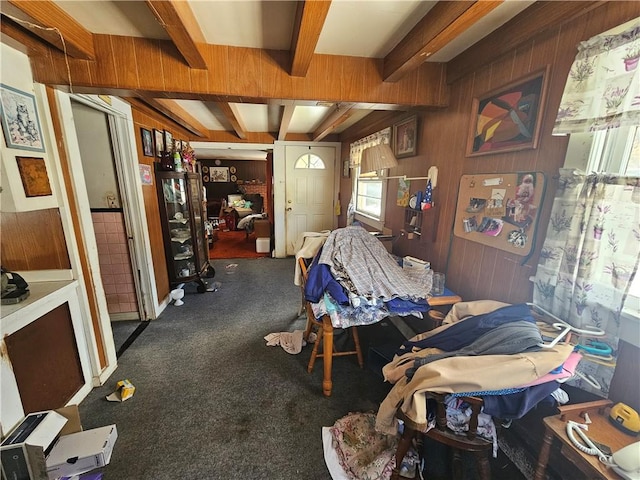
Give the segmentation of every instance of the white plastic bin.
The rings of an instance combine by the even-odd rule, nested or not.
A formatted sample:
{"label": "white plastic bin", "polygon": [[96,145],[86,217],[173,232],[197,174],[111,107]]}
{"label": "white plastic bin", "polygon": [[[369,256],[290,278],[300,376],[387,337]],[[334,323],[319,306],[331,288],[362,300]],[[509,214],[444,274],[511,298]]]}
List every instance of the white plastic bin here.
{"label": "white plastic bin", "polygon": [[266,253],[270,252],[270,238],[268,237],[261,237],[256,239],[256,252],[259,253]]}

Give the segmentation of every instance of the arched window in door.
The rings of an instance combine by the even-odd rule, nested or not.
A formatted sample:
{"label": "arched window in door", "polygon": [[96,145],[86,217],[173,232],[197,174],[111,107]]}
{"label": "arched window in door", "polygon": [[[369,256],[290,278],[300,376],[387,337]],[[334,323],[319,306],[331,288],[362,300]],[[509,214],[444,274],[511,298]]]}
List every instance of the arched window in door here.
{"label": "arched window in door", "polygon": [[322,159],[318,156],[314,154],[304,154],[298,158],[294,166],[295,169],[326,169],[325,165]]}

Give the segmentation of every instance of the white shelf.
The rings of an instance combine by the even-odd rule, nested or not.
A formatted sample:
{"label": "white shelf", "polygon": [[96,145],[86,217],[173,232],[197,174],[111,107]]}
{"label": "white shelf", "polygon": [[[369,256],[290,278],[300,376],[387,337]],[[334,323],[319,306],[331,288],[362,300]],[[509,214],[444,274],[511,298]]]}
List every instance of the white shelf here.
{"label": "white shelf", "polygon": [[30,294],[28,298],[16,304],[8,305],[2,305],[0,308],[2,322],[1,327],[2,335],[10,335],[65,302],[69,301],[69,297],[77,297],[74,291],[78,284],[77,280],[63,280],[63,281],[29,282],[29,288]]}

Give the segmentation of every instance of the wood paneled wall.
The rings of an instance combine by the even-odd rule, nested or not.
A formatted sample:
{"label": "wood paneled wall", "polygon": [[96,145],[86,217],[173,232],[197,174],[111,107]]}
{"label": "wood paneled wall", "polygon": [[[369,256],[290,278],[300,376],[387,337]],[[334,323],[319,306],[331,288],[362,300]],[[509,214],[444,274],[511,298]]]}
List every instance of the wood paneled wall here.
{"label": "wood paneled wall", "polygon": [[[390,175],[425,176],[429,167],[435,165],[439,170],[438,185],[434,193],[434,200],[440,214],[435,242],[430,241],[431,235],[411,240],[401,237],[395,243],[394,254],[411,255],[431,261],[433,269],[447,272],[447,284],[466,300],[493,299],[508,302],[532,301],[532,285],[528,278],[535,273],[539,251],[545,235],[556,186],[555,178],[564,161],[568,141],[566,137],[552,137],[551,132],[569,70],[577,51],[578,43],[615,26],[639,14],[639,5],[632,2],[603,2],[602,6],[553,31],[548,31],[498,59],[492,59],[492,52],[478,47],[475,54],[487,59],[482,68],[463,77],[451,85],[450,105],[445,109],[419,114],[418,156],[399,160],[399,166],[390,171]],[[547,176],[547,189],[541,210],[535,253],[523,266],[523,258],[453,236],[452,231],[460,176],[465,174],[524,171],[543,171]],[[551,64],[548,98],[545,107],[538,149],[465,158],[467,136],[472,118],[471,111],[473,98]],[[342,136],[342,158],[348,158],[349,142],[397,122],[408,115],[374,119],[372,124],[362,123],[355,129],[346,130]],[[386,226],[392,228],[394,235],[400,235],[403,224],[402,208],[396,206],[397,181],[389,181],[386,208]],[[351,192],[350,179],[342,179],[341,185],[343,202],[347,203]],[[412,181],[411,191],[424,190],[425,181]]]}
{"label": "wood paneled wall", "polygon": [[71,267],[59,209],[51,209],[12,213],[6,212],[0,213],[1,230],[2,232],[0,246],[2,266],[9,270],[25,270],[70,269]]}
{"label": "wood paneled wall", "polygon": [[158,302],[162,302],[169,294],[170,288],[165,256],[165,252],[160,221],[159,207],[156,190],[154,162],[158,161],[160,157],[146,157],[143,153],[140,128],[163,130],[166,129],[172,133],[174,139],[186,140],[190,138],[189,132],[183,128],[178,126],[153,110],[136,105],[132,107],[133,120],[136,131],[136,143],[139,163],[152,166],[153,185],[142,185],[145,211],[149,232],[152,260],[154,268]]}

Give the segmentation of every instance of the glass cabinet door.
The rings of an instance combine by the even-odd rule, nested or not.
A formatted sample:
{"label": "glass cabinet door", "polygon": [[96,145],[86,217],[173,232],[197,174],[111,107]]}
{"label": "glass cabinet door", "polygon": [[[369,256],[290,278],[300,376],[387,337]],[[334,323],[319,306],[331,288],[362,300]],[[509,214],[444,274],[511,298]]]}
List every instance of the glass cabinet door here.
{"label": "glass cabinet door", "polygon": [[195,174],[188,174],[190,200],[193,218],[194,237],[195,245],[194,245],[197,262],[197,267],[200,271],[208,262],[208,246],[206,241],[205,232],[203,209],[201,193],[202,189],[199,175]]}
{"label": "glass cabinet door", "polygon": [[168,262],[174,268],[170,275],[177,279],[189,277],[196,275],[197,271],[195,248],[193,244],[194,235],[191,214],[190,215],[187,181],[184,177],[164,178],[159,179],[162,189],[166,216],[165,220],[168,230],[170,239],[171,249],[167,254],[172,256],[173,262]]}

